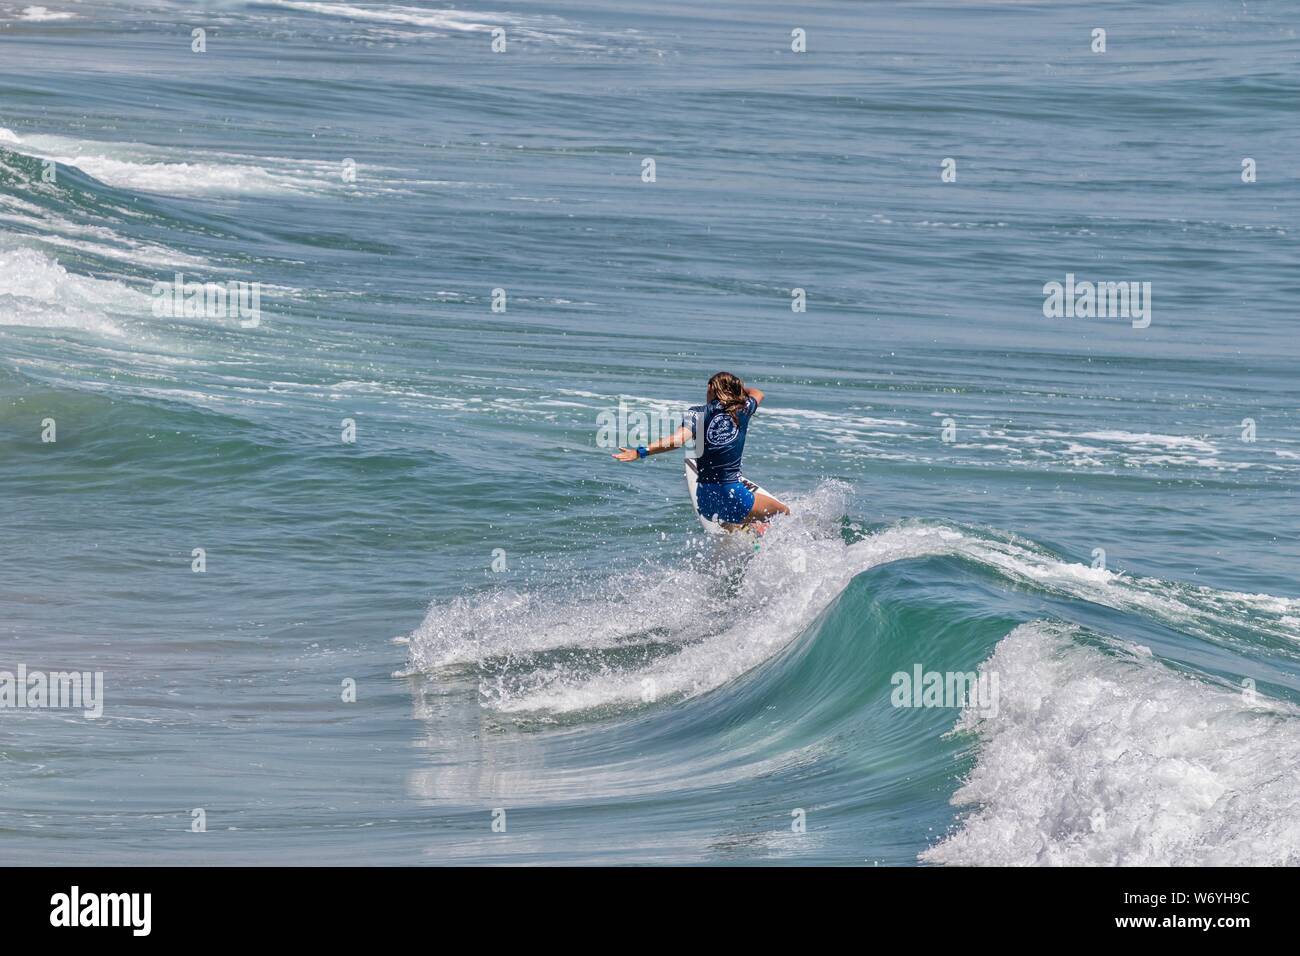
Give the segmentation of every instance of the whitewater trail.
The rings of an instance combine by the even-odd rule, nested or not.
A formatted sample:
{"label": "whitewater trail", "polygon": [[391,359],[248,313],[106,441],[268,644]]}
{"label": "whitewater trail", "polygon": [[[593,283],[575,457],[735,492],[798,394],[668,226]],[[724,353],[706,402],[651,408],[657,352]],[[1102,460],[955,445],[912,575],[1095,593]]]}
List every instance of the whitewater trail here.
{"label": "whitewater trail", "polygon": [[[637,708],[648,702],[691,697],[711,691],[755,668],[795,640],[862,573],[889,562],[933,556],[958,556],[996,571],[1008,581],[1052,594],[1151,616],[1214,640],[1224,615],[1250,615],[1258,633],[1284,638],[1300,650],[1291,622],[1300,611],[1299,600],[1186,586],[1066,561],[1012,535],[911,520],[845,541],[841,521],[851,488],[829,480],[809,496],[792,499],[795,517],[776,521],[757,552],[734,551],[728,573],[719,574],[708,552],[695,551],[677,566],[648,566],[605,579],[585,579],[566,590],[519,591],[504,586],[432,604],[420,626],[409,637],[409,672],[426,672],[454,665],[489,665],[481,687],[484,704],[502,712],[574,713],[587,710]],[[656,651],[639,655],[605,653],[640,645]],[[578,652],[557,659],[546,652]]]}
{"label": "whitewater trail", "polygon": [[[354,191],[359,187],[342,179],[340,164],[315,160],[205,152],[187,151],[139,143],[108,142],[40,134],[19,135],[0,126],[0,142],[14,151],[77,169],[104,184],[121,189],[182,197],[209,197],[264,196]],[[374,170],[367,169],[366,178],[375,179]]]}

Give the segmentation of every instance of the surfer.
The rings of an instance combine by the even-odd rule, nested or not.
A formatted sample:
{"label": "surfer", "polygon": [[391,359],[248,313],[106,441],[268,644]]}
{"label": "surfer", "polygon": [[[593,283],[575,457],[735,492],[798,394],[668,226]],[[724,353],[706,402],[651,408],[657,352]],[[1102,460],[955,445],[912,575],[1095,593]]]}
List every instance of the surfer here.
{"label": "surfer", "polygon": [[721,370],[708,380],[705,405],[690,407],[683,418],[683,426],[672,435],[636,449],[623,448],[611,457],[623,462],[634,461],[695,442],[696,489],[695,502],[698,512],[704,519],[716,521],[729,531],[749,525],[762,531],[762,521],[777,514],[790,514],[788,507],[741,476],[741,462],[749,421],[765,397],[758,388],[747,388],[738,376]]}

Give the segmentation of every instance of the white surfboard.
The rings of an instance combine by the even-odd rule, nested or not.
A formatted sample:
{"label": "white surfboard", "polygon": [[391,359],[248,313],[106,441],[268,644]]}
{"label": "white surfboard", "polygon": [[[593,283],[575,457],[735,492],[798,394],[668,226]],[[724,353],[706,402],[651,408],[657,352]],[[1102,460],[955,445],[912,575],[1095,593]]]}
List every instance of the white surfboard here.
{"label": "white surfboard", "polygon": [[[696,492],[697,482],[698,459],[688,456],[685,460],[685,475],[689,501],[701,524],[707,532],[718,534],[725,534],[730,533],[721,523],[705,517],[698,512]],[[741,476],[740,481],[755,495],[762,494],[777,500],[775,496],[750,480]]]}

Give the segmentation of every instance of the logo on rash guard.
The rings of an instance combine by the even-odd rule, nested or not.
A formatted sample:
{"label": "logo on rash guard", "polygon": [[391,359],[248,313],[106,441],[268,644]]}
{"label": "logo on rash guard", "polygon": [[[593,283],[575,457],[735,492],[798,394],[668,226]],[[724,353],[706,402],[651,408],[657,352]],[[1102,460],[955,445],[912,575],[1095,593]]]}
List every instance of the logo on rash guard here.
{"label": "logo on rash guard", "polygon": [[738,434],[738,428],[727,413],[718,413],[710,422],[707,428],[706,437],[708,444],[715,446],[724,446],[733,442]]}

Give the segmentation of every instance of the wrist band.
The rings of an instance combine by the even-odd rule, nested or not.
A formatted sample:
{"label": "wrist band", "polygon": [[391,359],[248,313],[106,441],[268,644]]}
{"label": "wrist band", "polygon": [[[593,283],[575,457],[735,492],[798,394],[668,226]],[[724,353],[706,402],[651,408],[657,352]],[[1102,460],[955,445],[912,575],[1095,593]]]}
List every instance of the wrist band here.
{"label": "wrist band", "polygon": [[646,458],[648,455],[648,449],[644,446],[638,446],[636,450],[638,457],[642,459]]}

